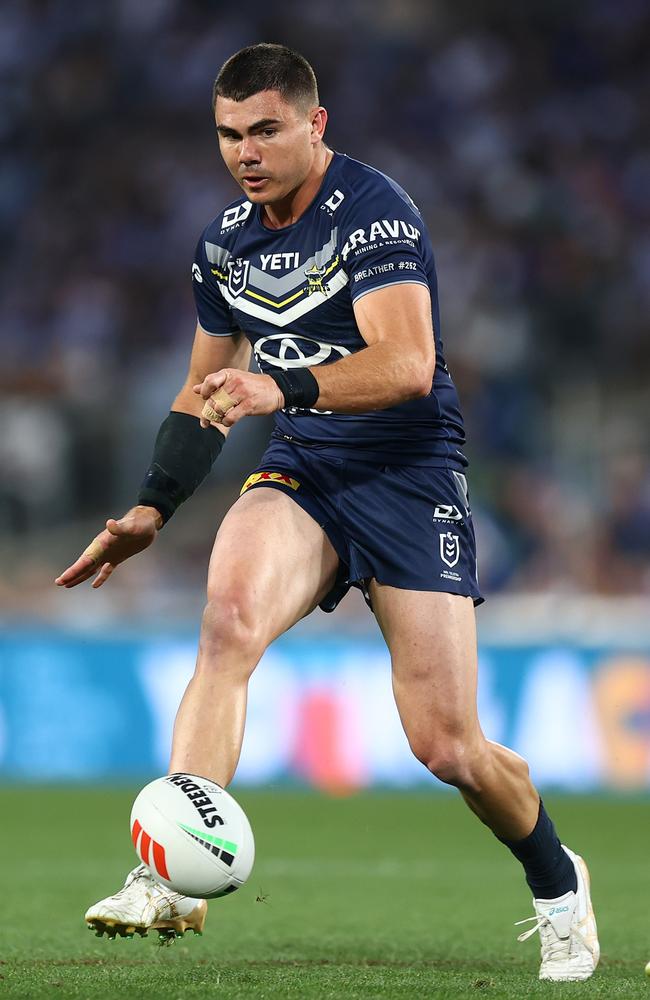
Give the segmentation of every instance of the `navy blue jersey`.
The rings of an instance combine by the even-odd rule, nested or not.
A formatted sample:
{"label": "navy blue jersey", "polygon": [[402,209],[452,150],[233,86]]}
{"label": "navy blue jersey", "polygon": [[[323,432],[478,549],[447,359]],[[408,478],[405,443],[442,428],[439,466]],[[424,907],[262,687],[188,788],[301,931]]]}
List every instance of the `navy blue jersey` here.
{"label": "navy blue jersey", "polygon": [[261,208],[241,197],[207,226],[198,243],[192,276],[200,326],[209,334],[223,337],[241,329],[248,336],[261,371],[325,365],[366,347],[355,320],[353,304],[365,294],[390,285],[418,282],[430,290],[436,353],[436,370],[430,395],[384,409],[355,415],[287,407],[276,414],[274,436],[319,448],[326,454],[397,464],[422,464],[460,469],[468,463],[460,450],[465,440],[458,396],[443,357],[434,257],[428,232],[416,206],[405,192],[385,174],[336,152],[313,202],[296,223],[274,231],[263,224]]}

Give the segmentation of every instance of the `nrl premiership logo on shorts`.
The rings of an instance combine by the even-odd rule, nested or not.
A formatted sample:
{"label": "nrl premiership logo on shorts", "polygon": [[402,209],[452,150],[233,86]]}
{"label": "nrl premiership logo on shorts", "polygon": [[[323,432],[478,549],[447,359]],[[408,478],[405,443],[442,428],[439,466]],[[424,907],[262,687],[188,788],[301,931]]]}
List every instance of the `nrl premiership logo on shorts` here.
{"label": "nrl premiership logo on shorts", "polygon": [[440,555],[443,562],[451,569],[458,563],[460,555],[460,541],[459,536],[450,532],[441,533],[439,541],[440,543]]}
{"label": "nrl premiership logo on shorts", "polygon": [[247,285],[250,267],[250,261],[240,258],[228,261],[228,290],[233,297],[236,297],[243,293]]}

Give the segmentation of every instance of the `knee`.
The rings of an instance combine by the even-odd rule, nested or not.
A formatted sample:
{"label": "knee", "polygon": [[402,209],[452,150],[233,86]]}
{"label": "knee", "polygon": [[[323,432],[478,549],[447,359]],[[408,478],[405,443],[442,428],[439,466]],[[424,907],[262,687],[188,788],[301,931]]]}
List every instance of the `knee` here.
{"label": "knee", "polygon": [[200,644],[203,651],[210,654],[232,654],[247,661],[253,660],[252,669],[264,650],[265,643],[260,622],[261,617],[254,607],[253,603],[245,592],[230,593],[226,591],[209,598],[202,616]]}
{"label": "knee", "polygon": [[489,751],[485,740],[463,738],[462,736],[446,736],[435,740],[424,740],[411,744],[412,751],[420,762],[424,764],[431,773],[441,781],[464,791],[479,792],[483,782],[483,775],[489,763]]}

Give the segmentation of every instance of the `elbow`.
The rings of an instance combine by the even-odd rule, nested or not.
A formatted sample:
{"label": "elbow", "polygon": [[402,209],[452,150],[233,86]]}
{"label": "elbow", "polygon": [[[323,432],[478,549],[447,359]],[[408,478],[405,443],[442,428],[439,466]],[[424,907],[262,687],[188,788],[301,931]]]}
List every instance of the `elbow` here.
{"label": "elbow", "polygon": [[426,381],[419,380],[416,384],[411,387],[410,398],[415,399],[426,398],[431,393],[432,387],[432,379]]}
{"label": "elbow", "polygon": [[425,398],[431,393],[435,369],[435,361],[427,361],[421,364],[411,373],[411,377],[409,381],[409,398],[414,399]]}

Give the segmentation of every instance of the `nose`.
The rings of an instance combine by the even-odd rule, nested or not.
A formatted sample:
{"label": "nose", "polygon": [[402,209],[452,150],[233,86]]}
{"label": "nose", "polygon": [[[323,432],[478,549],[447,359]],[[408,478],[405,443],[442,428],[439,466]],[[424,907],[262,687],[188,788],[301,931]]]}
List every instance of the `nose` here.
{"label": "nose", "polygon": [[241,142],[239,152],[239,160],[240,164],[247,165],[255,164],[260,162],[260,156],[254,140],[252,137],[244,137]]}

